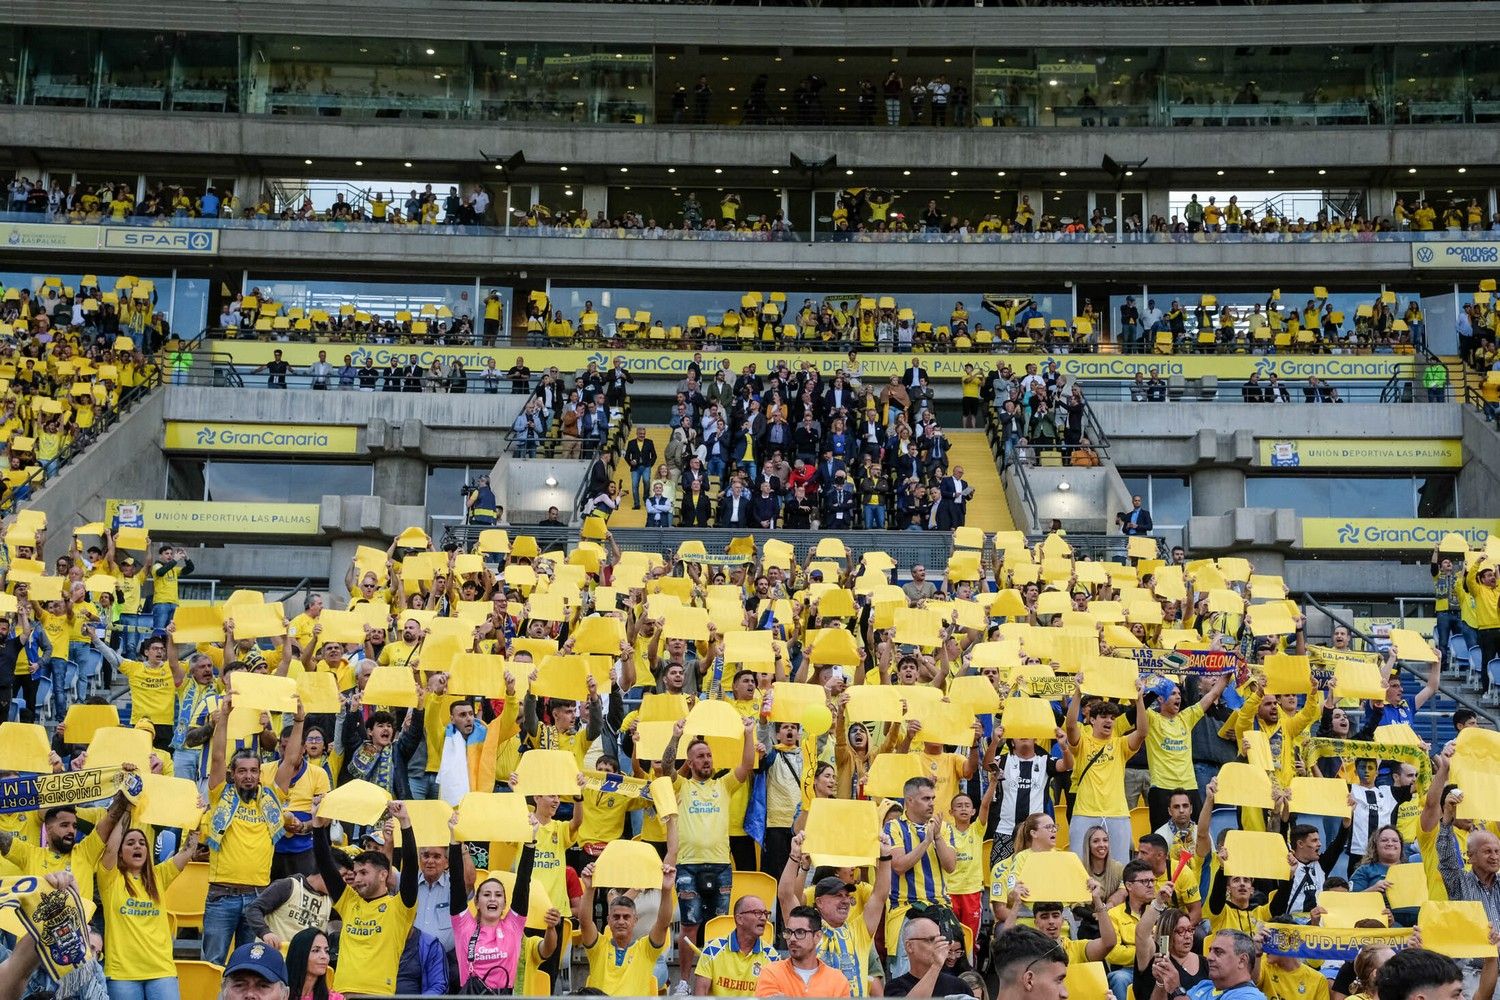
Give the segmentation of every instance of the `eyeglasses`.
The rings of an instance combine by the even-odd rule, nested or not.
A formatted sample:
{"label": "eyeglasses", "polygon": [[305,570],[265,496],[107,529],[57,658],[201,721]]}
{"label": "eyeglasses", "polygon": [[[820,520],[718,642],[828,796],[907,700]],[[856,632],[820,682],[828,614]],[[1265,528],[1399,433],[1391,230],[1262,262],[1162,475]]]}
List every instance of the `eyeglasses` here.
{"label": "eyeglasses", "polygon": [[804,937],[809,937],[819,933],[811,929],[789,929],[784,930],[785,937],[790,940],[799,940]]}
{"label": "eyeglasses", "polygon": [[924,942],[929,943],[939,941],[945,939],[944,935],[939,934],[935,935],[916,937],[908,937],[907,942]]}
{"label": "eyeglasses", "polygon": [[772,912],[766,909],[748,909],[739,911],[738,915],[761,918],[768,918]]}
{"label": "eyeglasses", "polygon": [[1135,878],[1137,879],[1128,880],[1127,884],[1144,885],[1155,885],[1157,881],[1153,878]]}

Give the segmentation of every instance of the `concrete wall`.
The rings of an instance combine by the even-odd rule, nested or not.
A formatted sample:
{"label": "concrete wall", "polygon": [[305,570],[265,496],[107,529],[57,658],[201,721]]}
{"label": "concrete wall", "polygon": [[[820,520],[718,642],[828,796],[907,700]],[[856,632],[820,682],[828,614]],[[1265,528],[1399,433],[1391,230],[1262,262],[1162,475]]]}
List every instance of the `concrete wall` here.
{"label": "concrete wall", "polygon": [[1004,476],[1007,500],[1018,527],[1024,531],[1045,530],[1053,518],[1063,521],[1064,530],[1092,533],[1109,532],[1113,527],[1113,512],[1129,508],[1129,495],[1119,474],[1112,465],[1106,464],[1100,467],[1084,468],[1041,466],[1027,466],[1026,476],[1036,503],[1037,525],[1025,523],[1030,516],[1014,466]]}
{"label": "concrete wall", "polygon": [[47,514],[50,542],[46,547],[47,556],[62,554],[70,544],[72,530],[81,524],[101,520],[105,498],[160,498],[166,481],[166,460],[160,448],[165,393],[159,389],[133,408],[121,421],[105,432],[81,458],[64,467],[57,476],[42,485],[29,506]]}
{"label": "concrete wall", "polygon": [[[598,164],[692,168],[781,168],[781,182],[805,188],[805,179],[787,170],[789,150],[812,162],[836,154],[839,168],[900,170],[922,165],[963,168],[1028,172],[1034,190],[1056,169],[1090,171],[1103,180],[1100,164],[1105,154],[1119,161],[1149,161],[1149,184],[1175,171],[1211,171],[1227,164],[1223,128],[860,129],[651,126],[550,126],[542,123],[466,122],[408,119],[355,119],[99,110],[29,106],[0,108],[0,132],[31,137],[25,154],[60,168],[88,160],[89,154],[129,150],[138,155],[171,159],[212,158],[226,165],[217,176],[237,176],[263,164],[305,175],[304,158],[347,164],[352,160],[453,164],[471,178],[486,153],[505,156],[522,149],[528,164],[514,180],[526,185],[555,179],[557,165],[589,166]],[[1328,166],[1327,148],[1338,147],[1340,168],[1378,172],[1492,162],[1500,158],[1500,129],[1442,126],[1344,126],[1281,128],[1234,128],[1234,138],[1252,151],[1239,156],[1255,166],[1314,170]],[[1010,172],[1006,186],[1016,186],[1019,174]]]}
{"label": "concrete wall", "polygon": [[1494,424],[1487,422],[1474,408],[1454,406],[1462,415],[1465,466],[1459,474],[1457,504],[1459,510],[1479,516],[1494,516],[1500,509],[1500,436]]}

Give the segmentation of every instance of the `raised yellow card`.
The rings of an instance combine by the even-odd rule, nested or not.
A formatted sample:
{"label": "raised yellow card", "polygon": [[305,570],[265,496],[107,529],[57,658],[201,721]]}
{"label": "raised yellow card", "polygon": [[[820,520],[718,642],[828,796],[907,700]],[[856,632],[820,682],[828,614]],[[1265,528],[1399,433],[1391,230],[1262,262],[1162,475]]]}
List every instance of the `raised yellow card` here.
{"label": "raised yellow card", "polygon": [[304,672],[295,679],[297,695],[301,698],[305,711],[310,714],[337,714],[342,708],[337,678],[333,672],[325,670],[310,672]]}
{"label": "raised yellow card", "polygon": [[1229,762],[1221,766],[1218,775],[1218,785],[1215,800],[1218,804],[1267,809],[1274,807],[1270,777],[1267,771],[1251,764],[1239,762]]}
{"label": "raised yellow card", "polygon": [[809,809],[805,830],[804,852],[811,856],[815,864],[839,867],[858,867],[875,864],[880,854],[879,836],[880,822],[877,803],[871,800],[830,799],[814,798]]}
{"label": "raised yellow card", "polygon": [[668,776],[661,776],[652,780],[649,786],[652,802],[655,807],[658,817],[663,818],[678,814],[678,803],[672,778]]}
{"label": "raised yellow card", "polygon": [[371,673],[361,694],[361,703],[371,706],[416,708],[419,702],[417,683],[410,668],[395,664],[377,666]]}
{"label": "raised yellow card", "polygon": [[139,772],[149,772],[152,748],[151,737],[144,729],[117,726],[112,728],[98,728],[88,745],[86,762],[88,769],[116,768],[125,763],[134,764]]}
{"label": "raised yellow card", "polygon": [[1349,784],[1341,778],[1294,776],[1291,781],[1290,788],[1291,796],[1290,807],[1292,812],[1321,816],[1348,817],[1353,813],[1349,800]]}
{"label": "raised yellow card", "polygon": [[1027,888],[1027,900],[1044,899],[1068,904],[1085,902],[1092,898],[1087,886],[1088,874],[1076,854],[1065,850],[1027,852],[1016,873],[1017,881]]}
{"label": "raised yellow card", "polygon": [[62,725],[67,743],[85,746],[91,742],[96,732],[101,729],[121,726],[119,711],[114,705],[99,705],[73,704],[69,708]]}
{"label": "raised yellow card", "polygon": [[529,821],[529,809],[523,795],[512,793],[470,792],[463,797],[457,809],[460,818],[453,834],[460,841],[496,841],[512,843],[528,843],[534,838],[533,829]]}
{"label": "raised yellow card", "polygon": [[1392,909],[1423,905],[1430,899],[1430,888],[1422,862],[1412,862],[1388,866],[1385,878],[1389,885],[1385,892],[1386,899]]}
{"label": "raised yellow card", "polygon": [[[412,833],[416,847],[448,847],[452,840],[449,820],[453,813],[453,808],[440,799],[427,800],[403,800],[410,818]],[[404,841],[406,831],[397,827],[397,845]]]}
{"label": "raised yellow card", "polygon": [[147,773],[140,775],[143,783],[142,793],[136,804],[134,816],[136,822],[169,829],[193,829],[197,827],[204,811],[199,804],[200,795],[196,783],[190,779]]}
{"label": "raised yellow card", "polygon": [[1421,905],[1416,926],[1421,933],[1423,947],[1455,959],[1473,959],[1494,958],[1497,949],[1488,941],[1489,921],[1482,903],[1475,901],[1429,901]]}
{"label": "raised yellow card", "polygon": [[[643,841],[615,840],[608,843],[594,863],[593,886],[645,890],[662,888],[663,875],[661,859],[651,845]],[[662,904],[669,904],[670,900],[664,899]]]}
{"label": "raised yellow card", "polygon": [[29,773],[49,774],[52,770],[50,761],[51,749],[50,740],[44,725],[8,721],[0,724],[0,769]]}
{"label": "raised yellow card", "polygon": [[1057,724],[1051,704],[1047,699],[1034,697],[1019,696],[1004,699],[1001,722],[1006,739],[1027,738],[1041,740],[1055,739]]}
{"label": "raised yellow card", "polygon": [[236,670],[231,675],[230,680],[235,707],[276,712],[296,712],[297,681],[289,677],[255,673],[245,670]]}
{"label": "raised yellow card", "polygon": [[361,779],[353,779],[339,785],[324,796],[317,808],[316,816],[363,826],[371,825],[378,821],[386,809],[391,797],[387,791],[379,786]]}
{"label": "raised yellow card", "polygon": [[1229,830],[1226,835],[1225,846],[1228,852],[1228,857],[1223,870],[1228,877],[1241,876],[1285,881],[1289,877],[1290,867],[1287,861],[1287,843],[1281,836],[1275,833],[1238,830]]}
{"label": "raised yellow card", "polygon": [[517,790],[526,795],[553,795],[570,798],[579,794],[578,778],[580,773],[576,757],[570,751],[558,749],[533,749],[521,755],[516,771],[517,781]]}
{"label": "raised yellow card", "polygon": [[1381,894],[1372,892],[1324,891],[1317,894],[1317,905],[1326,911],[1322,918],[1322,926],[1334,929],[1350,929],[1356,927],[1359,921],[1374,919],[1386,924],[1384,913],[1386,903]]}

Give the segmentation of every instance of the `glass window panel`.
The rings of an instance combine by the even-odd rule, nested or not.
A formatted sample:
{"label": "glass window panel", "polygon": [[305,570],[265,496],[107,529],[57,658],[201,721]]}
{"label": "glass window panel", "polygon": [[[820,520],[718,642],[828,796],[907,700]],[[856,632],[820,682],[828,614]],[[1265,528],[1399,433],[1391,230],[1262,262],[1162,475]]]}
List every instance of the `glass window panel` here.
{"label": "glass window panel", "polygon": [[0,104],[14,104],[17,99],[22,50],[20,39],[20,28],[13,26],[0,26]]}
{"label": "glass window panel", "polygon": [[1474,122],[1494,122],[1500,119],[1500,44],[1486,43],[1470,46],[1468,56],[1469,77],[1467,82]]}
{"label": "glass window panel", "polygon": [[464,42],[398,38],[256,35],[250,41],[248,108],[251,112],[311,116],[368,118],[447,119],[463,117],[470,97],[469,73]]}
{"label": "glass window panel", "polygon": [[1456,500],[1456,477],[1450,474],[1435,474],[1415,477],[1417,504],[1416,517],[1427,518],[1454,517],[1458,516]]}
{"label": "glass window panel", "polygon": [[368,465],[298,463],[294,466],[272,463],[214,461],[207,462],[204,472],[205,499],[214,501],[282,503],[318,503],[323,495],[366,496],[371,494],[373,482],[373,467]]}
{"label": "glass window panel", "polygon": [[476,113],[487,120],[575,123],[649,124],[654,118],[652,90],[652,57],[649,47],[614,47],[567,43],[510,43],[488,42],[473,46],[473,84]]}
{"label": "glass window panel", "polygon": [[236,112],[240,110],[239,61],[240,36],[228,34],[217,35],[184,33],[178,36],[171,83],[171,100],[173,110]]}
{"label": "glass window panel", "polygon": [[1420,43],[1396,45],[1393,55],[1394,61],[1391,89],[1394,121],[1399,124],[1461,123],[1465,117],[1466,82],[1464,76],[1465,53],[1461,49]]}
{"label": "glass window panel", "polygon": [[[1416,481],[1411,477],[1255,476],[1246,480],[1246,505],[1252,507],[1290,508],[1306,517],[1385,517],[1452,516],[1439,514],[1423,515],[1418,509]],[[1434,483],[1429,490],[1435,504],[1442,504],[1443,486]],[[1448,483],[1448,501],[1451,505],[1452,484]]]}
{"label": "glass window panel", "polygon": [[187,500],[197,501],[205,499],[205,460],[172,458],[168,460],[166,498],[173,500]]}
{"label": "glass window panel", "polygon": [[1038,124],[1072,127],[1081,126],[1143,126],[1150,125],[1156,103],[1161,56],[1158,50],[1133,49],[1087,50],[1042,49],[1037,52],[1036,81],[1041,106]]}
{"label": "glass window panel", "polygon": [[101,107],[162,110],[166,107],[173,62],[173,36],[169,33],[138,31],[109,31],[103,33],[100,42],[102,57],[99,103]]}
{"label": "glass window panel", "polygon": [[[454,319],[473,315],[474,283],[431,284],[344,280],[315,280],[269,276],[252,272],[248,277],[245,290],[255,289],[290,308],[323,309],[336,316],[341,306],[352,305],[357,311],[368,312],[383,319],[391,319],[398,310],[419,314],[424,306],[439,307],[446,306],[452,311]],[[502,302],[508,315],[511,288],[500,288]]]}
{"label": "glass window panel", "polygon": [[1166,525],[1185,525],[1191,514],[1191,492],[1188,477],[1153,474],[1151,478],[1151,496],[1149,508],[1154,522]]}
{"label": "glass window panel", "polygon": [[1170,125],[1228,124],[1233,125],[1360,125],[1385,123],[1379,84],[1386,65],[1372,46],[1300,46],[1276,45],[1220,47],[1183,46],[1167,48],[1163,82]]}
{"label": "glass window panel", "polygon": [[1037,125],[1037,112],[1041,106],[1035,52],[1023,49],[986,50],[976,54],[973,71],[974,87],[974,113],[976,124],[983,126],[1014,127],[1029,127]]}
{"label": "glass window panel", "polygon": [[464,509],[464,498],[461,493],[461,487],[470,480],[468,466],[436,466],[428,468],[426,486],[426,512],[428,516],[462,516]]}
{"label": "glass window panel", "polygon": [[725,218],[721,203],[730,194],[738,195],[739,202],[734,215],[740,222],[757,220],[763,217],[774,219],[781,215],[781,192],[777,190],[716,188],[651,188],[632,185],[608,188],[607,217],[616,221],[628,213],[638,213],[649,228],[653,223],[665,229],[681,228],[685,217],[684,210],[690,193],[698,202],[698,214],[704,220]]}
{"label": "glass window panel", "polygon": [[58,27],[33,28],[28,35],[26,69],[27,79],[23,100],[27,103],[45,105],[90,106],[95,102],[95,71],[97,59],[97,32]]}

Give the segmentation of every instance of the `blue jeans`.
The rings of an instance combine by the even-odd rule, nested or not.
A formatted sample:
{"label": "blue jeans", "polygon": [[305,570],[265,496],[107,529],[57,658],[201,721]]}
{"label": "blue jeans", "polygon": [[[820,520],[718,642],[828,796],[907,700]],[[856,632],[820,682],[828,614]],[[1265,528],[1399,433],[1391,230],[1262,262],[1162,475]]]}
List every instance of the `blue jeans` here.
{"label": "blue jeans", "polygon": [[1107,979],[1109,989],[1115,1000],[1127,1000],[1134,981],[1134,969],[1115,969],[1108,972]]}
{"label": "blue jeans", "polygon": [[50,707],[52,718],[61,721],[74,701],[73,694],[77,681],[77,668],[71,661],[58,657],[52,657],[46,664],[35,671],[38,680],[34,710],[41,711]]}
{"label": "blue jeans", "polygon": [[878,504],[866,504],[863,508],[864,529],[885,529],[885,508]]}
{"label": "blue jeans", "polygon": [[644,466],[631,469],[631,488],[633,500],[636,506],[640,506],[643,501],[643,497],[650,488],[650,481],[651,469]]}
{"label": "blue jeans", "polygon": [[409,797],[414,800],[424,800],[436,798],[437,786],[437,773],[424,773],[416,778],[408,775]]}
{"label": "blue jeans", "polygon": [[167,624],[171,622],[177,606],[175,603],[155,603],[152,610],[152,628],[157,631],[164,630]]}
{"label": "blue jeans", "polygon": [[722,478],[725,471],[725,462],[723,458],[715,456],[710,456],[706,462],[708,475]]}
{"label": "blue jeans", "polygon": [[1449,610],[1436,613],[1433,639],[1439,653],[1444,668],[1446,668],[1450,656],[1449,645],[1452,638],[1461,629],[1461,615],[1456,611]]}
{"label": "blue jeans", "polygon": [[1460,618],[1458,624],[1459,631],[1465,643],[1466,649],[1466,658],[1469,664],[1471,672],[1477,675],[1480,669],[1480,649],[1478,632]]}
{"label": "blue jeans", "polygon": [[698,864],[687,864],[679,867],[676,874],[676,885],[681,923],[687,925],[701,925],[716,916],[727,915],[732,876],[731,865],[702,863]]}
{"label": "blue jeans", "polygon": [[210,897],[205,903],[203,919],[202,960],[223,966],[234,945],[247,944],[255,940],[248,922],[244,916],[244,910],[257,896],[253,893]]}
{"label": "blue jeans", "polygon": [[90,682],[98,681],[100,677],[100,667],[102,663],[102,655],[94,649],[90,643],[74,641],[69,643],[69,657],[77,666],[76,688],[75,699],[82,702],[88,695]]}
{"label": "blue jeans", "polygon": [[179,1000],[178,980],[174,978],[160,978],[148,980],[109,980],[107,984],[109,1000]]}

